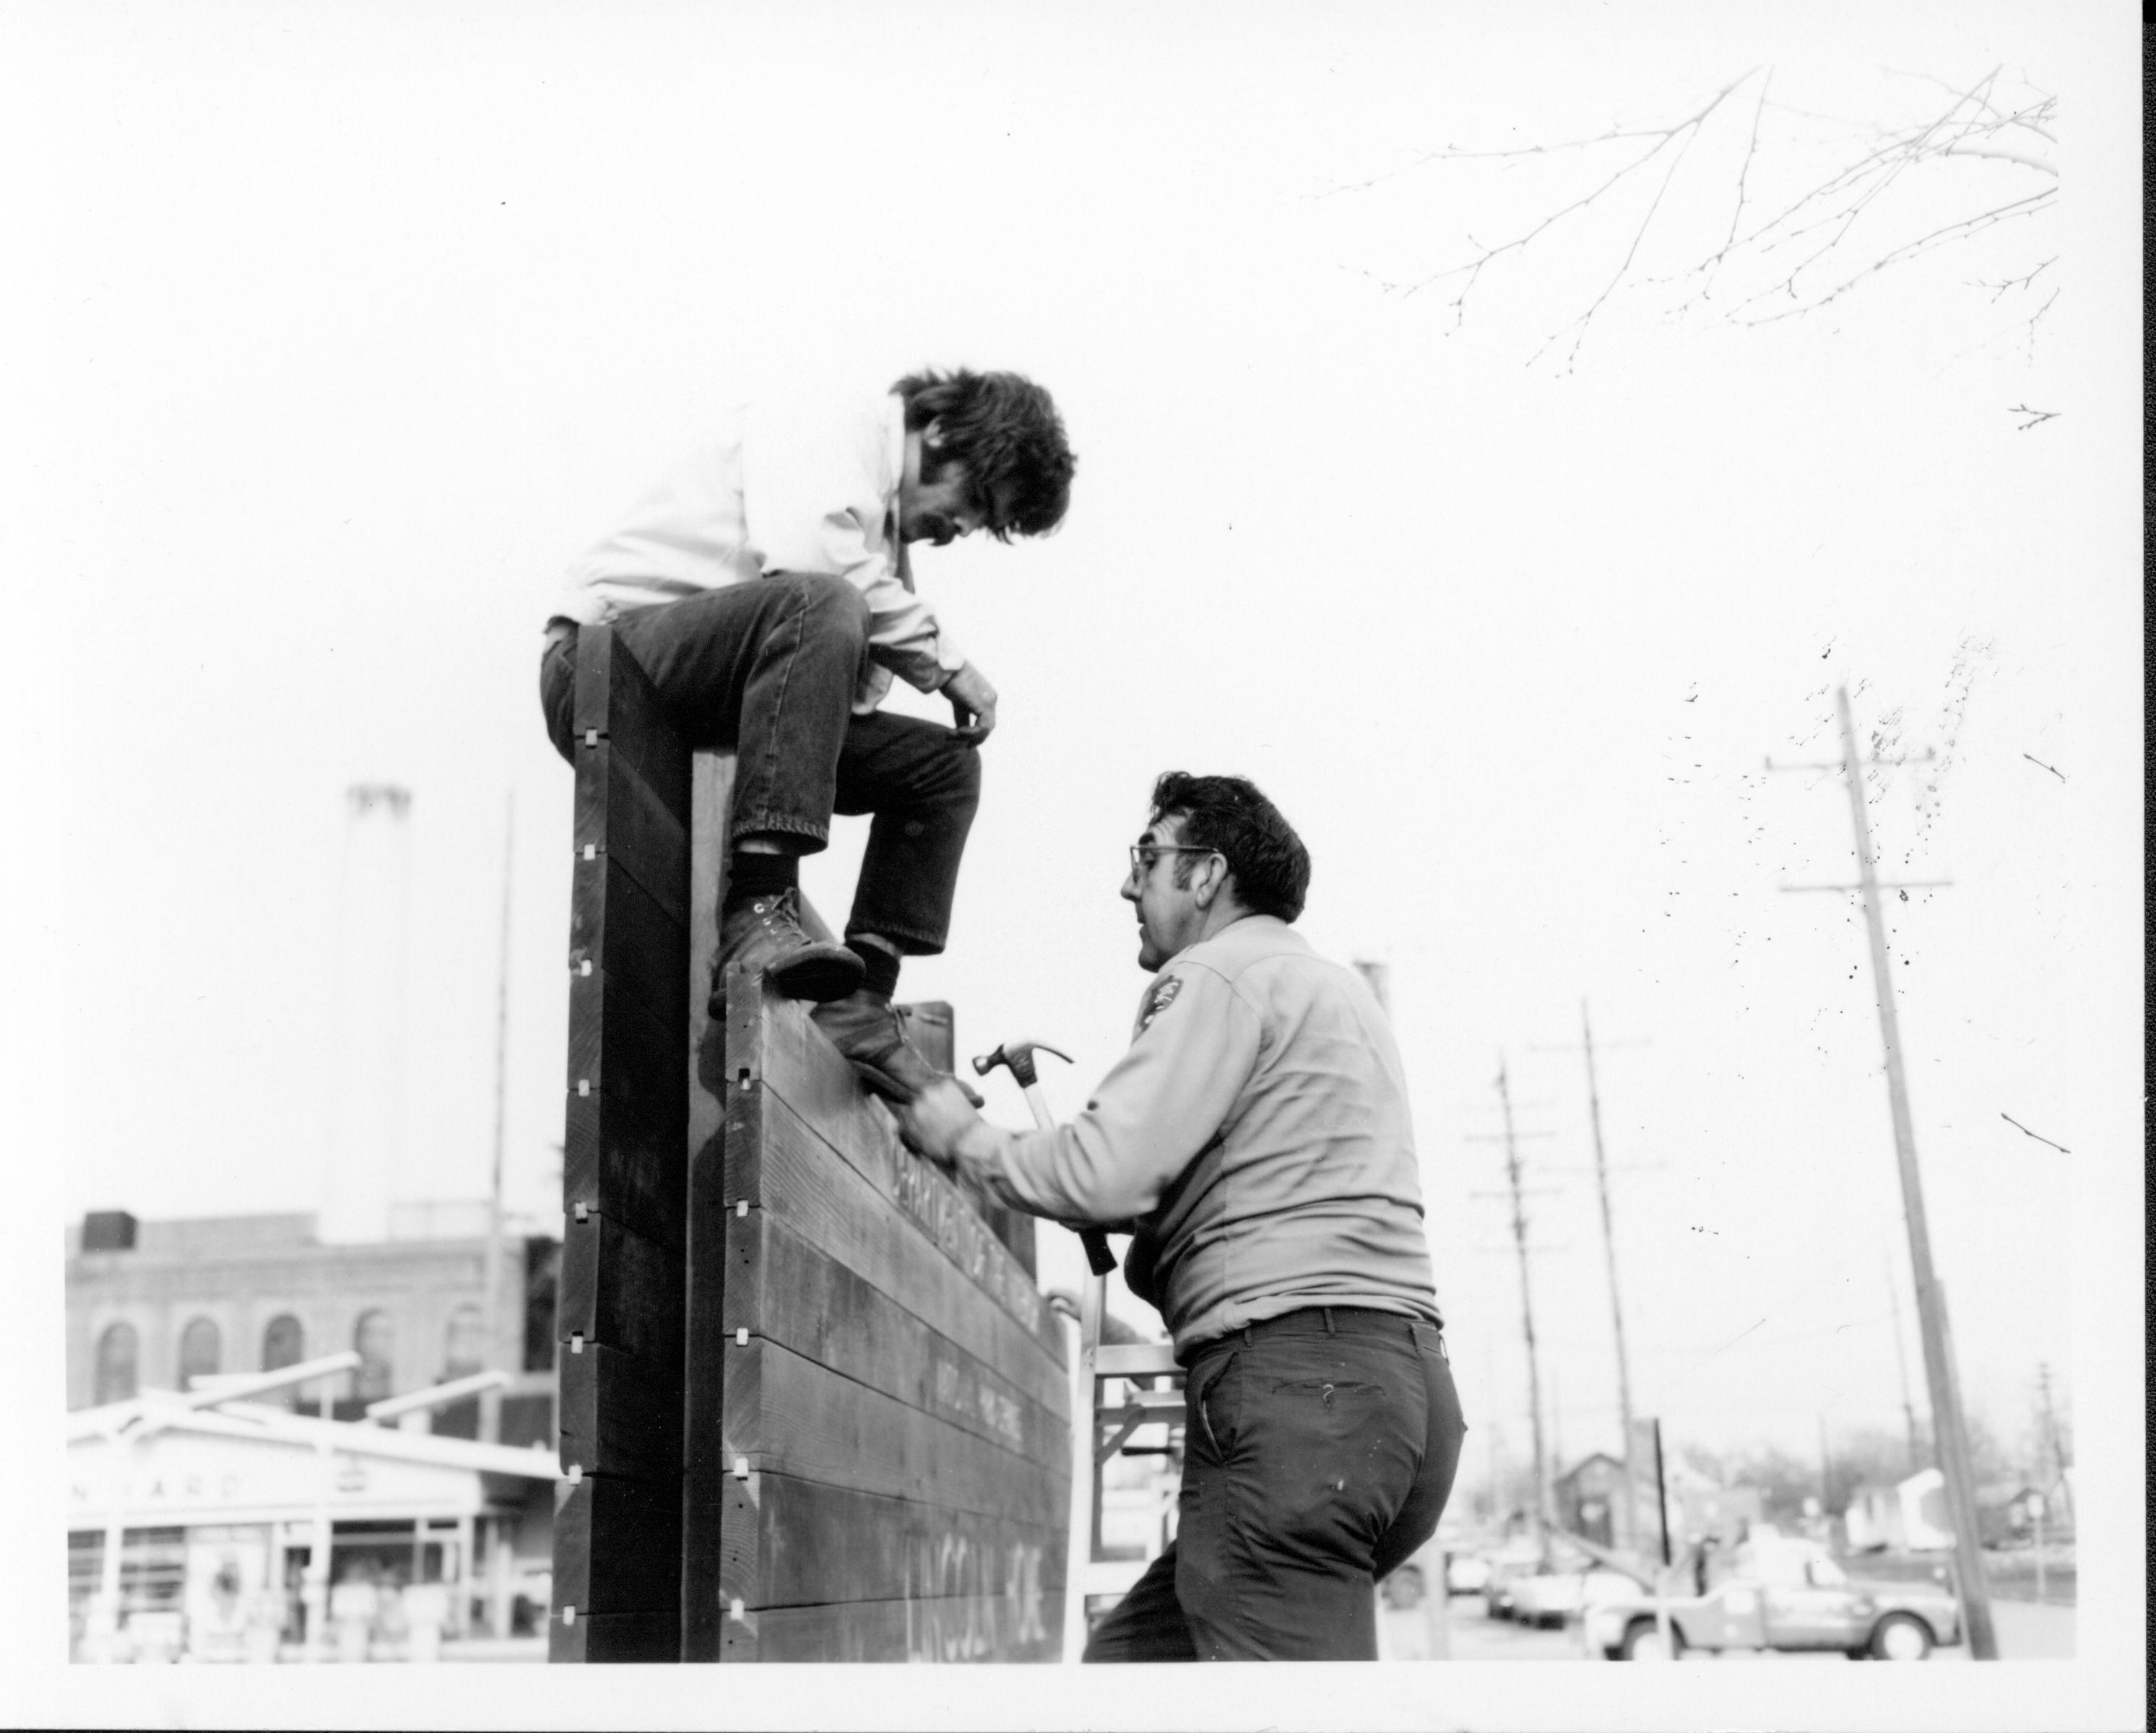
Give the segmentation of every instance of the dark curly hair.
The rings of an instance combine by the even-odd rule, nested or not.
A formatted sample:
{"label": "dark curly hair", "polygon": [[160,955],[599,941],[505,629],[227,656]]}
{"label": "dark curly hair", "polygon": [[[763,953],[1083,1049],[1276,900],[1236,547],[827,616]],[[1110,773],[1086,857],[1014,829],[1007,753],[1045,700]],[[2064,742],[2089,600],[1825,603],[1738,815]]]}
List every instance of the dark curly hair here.
{"label": "dark curly hair", "polygon": [[936,460],[923,459],[923,479],[933,483],[948,462],[963,464],[983,513],[992,515],[998,495],[1009,492],[1009,510],[983,527],[998,541],[1008,541],[1013,535],[1040,536],[1055,529],[1065,515],[1075,463],[1052,397],[1046,390],[1016,373],[959,369],[947,374],[928,370],[904,377],[892,388],[905,399],[905,428],[911,433],[938,421],[941,449]]}
{"label": "dark curly hair", "polygon": [[[1170,818],[1180,818],[1179,840],[1184,844],[1220,854],[1226,860],[1239,900],[1253,910],[1292,924],[1302,911],[1311,874],[1310,857],[1302,842],[1279,810],[1248,780],[1233,776],[1194,776],[1180,771],[1161,774],[1152,793],[1152,819],[1156,823]],[[1198,856],[1186,853],[1176,857],[1176,883],[1186,885]]]}

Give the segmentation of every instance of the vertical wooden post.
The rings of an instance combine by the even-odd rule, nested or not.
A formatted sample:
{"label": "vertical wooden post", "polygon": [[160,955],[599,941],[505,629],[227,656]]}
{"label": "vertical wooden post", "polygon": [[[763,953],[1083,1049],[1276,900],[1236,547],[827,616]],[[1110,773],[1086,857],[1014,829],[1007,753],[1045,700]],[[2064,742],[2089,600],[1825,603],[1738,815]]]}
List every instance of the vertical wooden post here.
{"label": "vertical wooden post", "polygon": [[579,633],[573,719],[576,805],[562,1259],[557,1313],[562,1465],[570,1479],[557,1500],[550,1659],[673,1661],[680,1656],[682,1402],[687,1177],[690,751],[664,718],[649,680],[608,627]]}
{"label": "vertical wooden post", "polygon": [[691,778],[689,1043],[693,1062],[687,1100],[689,1182],[685,1302],[686,1305],[681,1561],[681,1659],[699,1662],[721,1659],[724,1602],[721,1593],[721,1525],[728,1472],[722,1431],[725,1279],[727,1232],[724,1194],[725,1127],[727,1090],[725,1018],[711,1019],[707,1003],[717,948],[733,765],[732,758],[698,751]]}

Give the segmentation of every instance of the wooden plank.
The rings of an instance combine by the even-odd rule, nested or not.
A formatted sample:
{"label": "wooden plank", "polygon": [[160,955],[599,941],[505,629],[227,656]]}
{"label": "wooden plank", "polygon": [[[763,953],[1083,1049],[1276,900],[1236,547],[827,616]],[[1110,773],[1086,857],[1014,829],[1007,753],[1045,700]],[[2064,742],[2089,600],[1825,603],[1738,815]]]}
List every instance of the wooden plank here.
{"label": "wooden plank", "polygon": [[586,1346],[611,1346],[656,1366],[659,1376],[679,1379],[683,1345],[684,1267],[680,1255],[603,1216],[566,1219],[557,1300],[557,1340],[567,1346],[580,1336]]}
{"label": "wooden plank", "polygon": [[601,970],[671,1035],[665,1048],[684,1067],[689,1049],[683,1033],[688,1012],[690,957],[684,925],[632,876],[620,856],[604,853],[574,864],[570,962],[573,978]]}
{"label": "wooden plank", "polygon": [[1029,1525],[771,1474],[754,1474],[733,1484],[726,1560],[726,1604],[758,1611],[775,1607],[982,1593],[1039,1592],[1057,1601],[1063,1584],[1066,1529]]}
{"label": "wooden plank", "polygon": [[[988,1229],[952,1183],[931,1163],[903,1149],[887,1113],[858,1089],[850,1069],[808,1019],[804,1007],[763,993],[733,991],[728,1007],[727,1074],[737,1082],[757,1081],[793,1110],[796,1117],[885,1199],[920,1226],[973,1280],[1046,1345],[1061,1365],[1064,1358],[1063,1330],[1032,1279]],[[727,1202],[754,1202],[755,1151],[736,1143],[742,1158],[729,1164]],[[756,1092],[737,1090],[735,1100]]]}
{"label": "wooden plank", "polygon": [[689,817],[689,749],[670,724],[647,676],[609,626],[581,628],[577,647],[577,683],[573,715],[574,746],[579,754],[594,749],[587,738],[594,732],[629,762],[677,820],[685,826]]}
{"label": "wooden plank", "polygon": [[658,900],[677,923],[685,925],[689,917],[689,835],[683,824],[639,773],[603,737],[596,746],[578,751],[572,836],[573,859],[581,864],[588,851],[615,859]]}
{"label": "wooden plank", "polygon": [[685,1030],[677,1025],[663,1027],[633,995],[619,987],[603,968],[589,976],[572,976],[567,1088],[573,1096],[602,1093],[626,1105],[645,1123],[669,1136],[682,1136],[689,1055]]}
{"label": "wooden plank", "polygon": [[725,1024],[708,1015],[707,1000],[718,944],[718,913],[723,900],[733,759],[700,751],[692,758],[689,920],[690,1040],[696,1057],[688,1085],[686,1140],[689,1151],[686,1251],[680,1654],[685,1662],[717,1661],[722,1652],[723,1499],[731,1478],[722,1427],[727,1223],[724,1203]]}
{"label": "wooden plank", "polygon": [[683,1203],[687,1182],[687,1154],[679,1127],[654,1126],[626,1103],[597,1093],[580,1097],[572,1091],[567,1098],[563,1161],[564,1213],[573,1221],[580,1207],[588,1213],[606,1216],[640,1236],[678,1253],[682,1248],[686,1227]]}
{"label": "wooden plank", "polygon": [[678,1368],[654,1366],[603,1345],[585,1345],[580,1351],[559,1355],[559,1457],[563,1469],[581,1469],[584,1474],[652,1480],[676,1476],[680,1470],[682,1443],[682,1392]]}
{"label": "wooden plank", "polygon": [[1037,1464],[763,1340],[752,1338],[747,1345],[728,1345],[724,1399],[725,1438],[737,1471],[777,1473],[1049,1527],[1066,1519],[1069,1474]]}
{"label": "wooden plank", "polygon": [[619,1478],[589,1475],[557,1487],[552,1568],[552,1602],[557,1619],[567,1608],[574,1607],[579,1620],[593,1613],[657,1613],[674,1620],[678,1648],[680,1562],[678,1536],[681,1513],[678,1479],[660,1484]]}
{"label": "wooden plank", "polygon": [[730,1661],[896,1663],[899,1662],[982,1663],[1056,1661],[1061,1655],[1059,1609],[1039,1597],[979,1595],[782,1608],[727,1619],[724,1658]]}
{"label": "wooden plank", "polygon": [[[936,1331],[865,1278],[813,1247],[762,1209],[731,1221],[724,1333],[747,1331],[1032,1460],[1060,1469],[1067,1466],[1071,1446],[1066,1403],[1052,1408],[1034,1398],[998,1369]],[[1051,1379],[1064,1376],[1042,1359],[1042,1368]]]}
{"label": "wooden plank", "polygon": [[[726,1204],[732,1210],[746,1202],[752,1216],[767,1213],[793,1234],[899,1304],[964,1352],[993,1366],[1023,1394],[1056,1415],[1068,1417],[1069,1394],[1061,1340],[1045,1338],[1031,1320],[999,1305],[916,1222],[900,1215],[881,1193],[803,1124],[785,1104],[762,1087],[738,1088],[728,1113]],[[729,1313],[729,1329],[758,1329],[760,1321],[742,1307]],[[1024,1292],[1047,1311],[1033,1289]]]}
{"label": "wooden plank", "polygon": [[549,1620],[548,1662],[552,1663],[670,1663],[678,1660],[676,1619],[671,1613],[580,1613],[567,1622],[557,1614]]}

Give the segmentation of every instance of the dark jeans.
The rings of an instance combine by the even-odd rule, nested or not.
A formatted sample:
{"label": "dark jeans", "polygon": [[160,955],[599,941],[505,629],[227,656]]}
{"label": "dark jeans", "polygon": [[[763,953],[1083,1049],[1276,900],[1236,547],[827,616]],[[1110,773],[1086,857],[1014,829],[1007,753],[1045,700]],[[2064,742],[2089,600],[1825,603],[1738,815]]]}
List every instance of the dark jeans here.
{"label": "dark jeans", "polygon": [[[946,942],[961,856],[980,795],[979,755],[942,726],[909,716],[851,714],[851,700],[865,659],[868,610],[861,594],[842,578],[788,575],[725,587],[622,615],[613,628],[650,679],[675,726],[693,746],[729,751],[737,755],[730,836],[775,838],[791,852],[813,853],[826,846],[832,813],[874,815],[846,934],[877,933],[912,956],[939,953]],[[541,696],[556,750],[573,763],[574,638],[550,645],[542,664]]]}
{"label": "dark jeans", "polygon": [[1310,1309],[1262,1323],[1199,1348],[1188,1366],[1184,1459],[1176,1538],[1096,1629],[1083,1656],[1086,1662],[1376,1659],[1374,1585],[1430,1538],[1450,1491],[1466,1428],[1438,1329],[1416,1320],[1372,1310],[1331,1309]]}

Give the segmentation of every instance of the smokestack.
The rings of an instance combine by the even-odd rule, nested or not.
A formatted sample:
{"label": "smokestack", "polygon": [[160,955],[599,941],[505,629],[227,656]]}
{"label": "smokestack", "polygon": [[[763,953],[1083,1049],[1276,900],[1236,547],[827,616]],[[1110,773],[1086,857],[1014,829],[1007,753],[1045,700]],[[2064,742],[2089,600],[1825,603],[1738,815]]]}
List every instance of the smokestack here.
{"label": "smokestack", "polygon": [[408,888],[408,790],[385,784],[356,784],[348,788],[333,1008],[329,1132],[317,1235],[325,1243],[372,1243],[388,1239],[390,1202],[398,1188],[401,1152]]}

